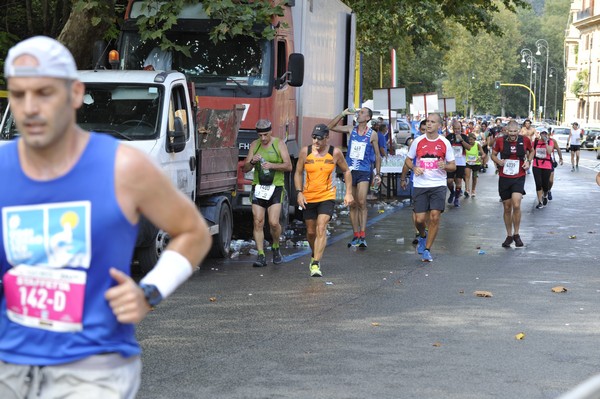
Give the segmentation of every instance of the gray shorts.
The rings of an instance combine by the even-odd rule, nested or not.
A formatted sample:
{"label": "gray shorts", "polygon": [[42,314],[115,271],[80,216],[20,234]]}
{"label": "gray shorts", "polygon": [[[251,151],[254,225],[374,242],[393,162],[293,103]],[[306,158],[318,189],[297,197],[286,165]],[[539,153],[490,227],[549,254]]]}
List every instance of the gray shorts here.
{"label": "gray shorts", "polygon": [[438,210],[444,212],[445,207],[446,192],[447,188],[445,185],[438,187],[429,187],[423,188],[417,187],[413,187],[413,202],[414,206],[413,209],[415,213],[423,213],[432,210]]}
{"label": "gray shorts", "polygon": [[140,356],[125,358],[118,354],[107,354],[91,356],[82,360],[66,364],[51,366],[35,366],[11,364],[0,361],[0,398],[6,399],[78,398],[101,399],[134,399],[140,386],[141,376],[141,360]]}

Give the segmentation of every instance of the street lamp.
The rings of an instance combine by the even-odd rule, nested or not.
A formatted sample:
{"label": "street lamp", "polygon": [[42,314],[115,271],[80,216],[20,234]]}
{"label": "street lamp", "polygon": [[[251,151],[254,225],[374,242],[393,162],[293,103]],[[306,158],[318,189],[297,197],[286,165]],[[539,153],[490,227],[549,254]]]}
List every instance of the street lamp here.
{"label": "street lamp", "polygon": [[556,124],[558,124],[557,103],[557,97],[558,79],[558,75],[556,70],[554,67],[550,67],[549,70],[549,77],[552,78],[554,73],[555,77],[555,86],[554,107],[554,113]]}
{"label": "street lamp", "polygon": [[542,118],[545,118],[546,114],[546,99],[547,95],[548,73],[549,50],[548,42],[544,39],[537,39],[536,44],[537,50],[536,55],[541,55],[541,50],[540,52],[541,47],[546,49],[546,71],[545,84],[544,97],[543,114]]}
{"label": "street lamp", "polygon": [[471,86],[471,83],[475,78],[474,72],[471,72],[471,79],[469,79],[469,83],[467,89],[466,104],[465,113],[465,117],[468,118],[469,118],[469,113],[468,115],[469,107],[469,94]]}
{"label": "street lamp", "polygon": [[[530,69],[530,74],[529,87],[531,91],[532,83],[532,76],[531,59],[533,58],[533,54],[530,49],[526,48],[523,48],[520,53],[522,56],[521,63],[523,63],[527,62],[527,68]],[[531,116],[531,102],[532,98],[530,92],[529,96],[528,111],[528,118],[530,114]],[[526,60],[526,55],[528,56]]]}
{"label": "street lamp", "polygon": [[[530,57],[532,58],[533,70],[533,74],[535,74],[534,83],[533,81],[534,87],[533,92],[535,96],[537,92],[537,94],[538,100],[541,96],[541,73],[542,67],[541,63],[537,62],[535,58],[536,57]],[[534,110],[534,116],[537,120],[537,110]],[[538,76],[540,81],[539,86],[537,82],[538,80]],[[540,73],[538,75],[538,71],[539,69]]]}

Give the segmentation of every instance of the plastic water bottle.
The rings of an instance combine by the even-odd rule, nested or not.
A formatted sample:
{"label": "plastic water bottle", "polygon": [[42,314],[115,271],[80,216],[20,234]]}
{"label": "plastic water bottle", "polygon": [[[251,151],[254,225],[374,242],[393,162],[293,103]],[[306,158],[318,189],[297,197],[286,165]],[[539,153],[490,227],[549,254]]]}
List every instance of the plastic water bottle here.
{"label": "plastic water bottle", "polygon": [[379,192],[380,186],[380,179],[376,179],[374,176],[372,182],[371,187],[371,191],[375,193]]}
{"label": "plastic water bottle", "polygon": [[337,177],[335,178],[336,192],[336,200],[340,202],[344,200],[345,194],[345,184],[341,178]]}
{"label": "plastic water bottle", "polygon": [[265,159],[261,157],[261,164],[262,172],[264,176],[268,176],[270,175],[270,171],[269,169],[265,169],[265,165],[266,163]]}

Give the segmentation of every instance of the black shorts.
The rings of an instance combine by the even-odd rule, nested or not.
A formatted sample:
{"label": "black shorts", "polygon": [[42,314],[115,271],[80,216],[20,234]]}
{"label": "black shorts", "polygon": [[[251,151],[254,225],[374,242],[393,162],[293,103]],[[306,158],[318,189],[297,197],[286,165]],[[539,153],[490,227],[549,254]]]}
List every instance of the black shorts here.
{"label": "black shorts", "polygon": [[356,186],[361,182],[370,182],[371,176],[371,172],[369,171],[363,171],[353,170],[351,171],[352,179],[352,186]]}
{"label": "black shorts", "polygon": [[325,214],[331,217],[334,211],[335,201],[333,200],[327,200],[322,202],[308,203],[306,205],[306,209],[303,210],[303,214],[304,220],[310,220],[317,219],[318,215]]}
{"label": "black shorts", "polygon": [[453,172],[447,172],[447,178],[449,179],[460,178],[458,179],[464,178],[465,174],[465,166],[456,166],[456,170]]}
{"label": "black shorts", "polygon": [[482,169],[482,165],[480,164],[475,164],[471,165],[467,164],[466,167],[470,169],[474,172],[477,172],[481,170]]}
{"label": "black shorts", "polygon": [[283,202],[284,195],[285,191],[283,186],[276,186],[272,196],[269,200],[260,199],[258,198],[254,198],[254,192],[255,186],[253,186],[250,194],[251,204],[258,205],[266,209],[275,204],[279,204]]}
{"label": "black shorts", "polygon": [[486,155],[489,154],[489,149],[488,145],[482,145],[482,149],[485,155],[486,153]]}
{"label": "black shorts", "polygon": [[570,151],[571,151],[575,152],[580,151],[581,145],[570,145]]}
{"label": "black shorts", "polygon": [[525,181],[525,176],[521,177],[515,178],[499,177],[498,184],[500,198],[504,201],[510,199],[513,193],[520,193],[523,195],[527,194],[524,189]]}
{"label": "black shorts", "polygon": [[414,213],[423,213],[432,210],[438,210],[443,212],[445,208],[446,193],[447,187],[445,186],[439,186],[437,187],[413,187],[413,196],[412,196],[414,205],[413,209]]}

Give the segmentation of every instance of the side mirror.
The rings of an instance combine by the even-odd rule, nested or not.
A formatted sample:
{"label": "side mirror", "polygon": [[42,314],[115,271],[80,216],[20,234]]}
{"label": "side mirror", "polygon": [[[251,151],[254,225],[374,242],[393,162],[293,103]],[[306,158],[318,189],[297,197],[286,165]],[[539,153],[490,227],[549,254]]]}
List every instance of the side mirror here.
{"label": "side mirror", "polygon": [[289,55],[288,68],[288,84],[293,87],[299,87],[303,85],[304,71],[304,58],[303,54],[297,53],[293,53]]}
{"label": "side mirror", "polygon": [[167,133],[167,140],[166,149],[168,153],[177,153],[183,151],[186,145],[186,136],[182,119],[179,117],[174,117],[174,130]]}

